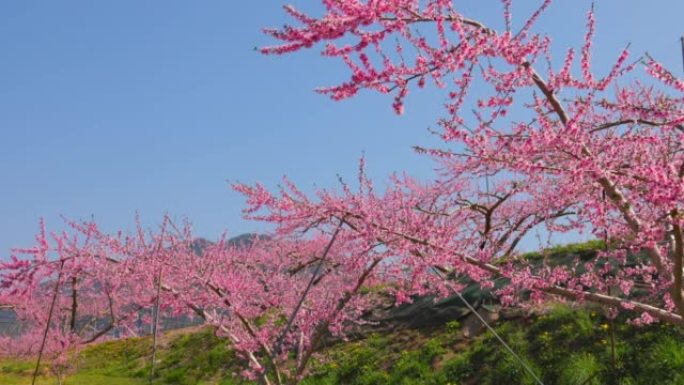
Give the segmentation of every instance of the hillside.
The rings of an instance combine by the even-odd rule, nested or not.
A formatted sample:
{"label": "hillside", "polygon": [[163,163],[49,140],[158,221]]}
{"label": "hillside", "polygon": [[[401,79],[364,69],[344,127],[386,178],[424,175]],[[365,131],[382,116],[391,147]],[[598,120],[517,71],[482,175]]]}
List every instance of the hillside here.
{"label": "hillside", "polygon": [[[330,341],[316,358],[304,385],[344,385],[532,384],[536,383],[456,296],[435,302],[427,296],[396,308],[389,303],[374,310],[369,318],[380,322],[375,326],[366,326],[355,331],[352,342]],[[500,309],[495,298],[475,284],[469,284],[463,291],[464,296],[495,328],[546,384],[574,385],[621,384],[684,384],[684,331],[668,325],[631,326],[625,318],[617,319],[614,331],[601,309],[589,307],[572,308],[559,304],[551,304],[532,310]],[[193,327],[166,332],[160,342],[157,367],[153,384],[208,385],[249,384],[238,376],[244,364],[223,341],[214,336],[212,328]],[[65,372],[65,385],[90,385],[107,384],[120,385],[149,384],[151,339],[144,337],[95,344],[86,348],[59,369]],[[525,259],[532,262],[548,257],[553,264],[568,264],[576,257],[591,259],[602,243],[588,243],[566,246],[525,255]],[[31,360],[0,360],[0,384],[16,385],[30,384],[35,361]],[[44,366],[39,384],[58,384],[52,367]]]}
{"label": "hillside", "polygon": [[[589,385],[618,383],[623,384],[684,384],[684,332],[676,328],[663,325],[636,327],[620,321],[614,332],[616,361],[613,368],[611,356],[611,333],[609,321],[598,310],[589,308],[572,309],[562,305],[554,305],[534,315],[520,315],[497,322],[496,329],[517,353],[521,355],[543,380],[545,384],[573,385]],[[488,332],[469,338],[464,335],[464,327],[455,320],[444,325],[426,328],[402,328],[386,333],[377,333],[356,341],[337,343],[320,352],[311,373],[303,383],[307,385],[456,384],[534,384],[519,365]],[[153,384],[247,384],[234,375],[240,371],[241,360],[208,328],[192,328],[167,333],[162,340],[157,372]],[[150,338],[133,338],[125,340],[106,342],[88,347],[72,360],[64,385],[131,385],[149,383]],[[34,361],[0,361],[0,382],[4,385],[29,385]],[[57,380],[45,367],[39,384],[56,384]]]}

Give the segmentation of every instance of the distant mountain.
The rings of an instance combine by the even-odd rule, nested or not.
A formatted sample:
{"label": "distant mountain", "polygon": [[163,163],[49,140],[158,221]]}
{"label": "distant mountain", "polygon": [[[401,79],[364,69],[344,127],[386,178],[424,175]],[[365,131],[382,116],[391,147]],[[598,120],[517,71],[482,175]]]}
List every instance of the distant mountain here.
{"label": "distant mountain", "polygon": [[19,325],[17,321],[16,313],[10,309],[0,309],[0,335],[10,335],[10,336],[19,334]]}
{"label": "distant mountain", "polygon": [[[245,233],[232,238],[227,241],[227,245],[232,246],[238,246],[247,247],[252,245],[254,241],[259,239],[264,240],[270,239],[270,237],[266,235],[254,233]],[[203,252],[206,248],[215,244],[216,243],[205,238],[200,238],[194,239],[192,247],[194,252],[199,255]]]}
{"label": "distant mountain", "polygon": [[249,246],[253,244],[257,240],[267,240],[271,238],[267,235],[254,233],[245,233],[238,236],[229,239],[228,244],[238,246]]}

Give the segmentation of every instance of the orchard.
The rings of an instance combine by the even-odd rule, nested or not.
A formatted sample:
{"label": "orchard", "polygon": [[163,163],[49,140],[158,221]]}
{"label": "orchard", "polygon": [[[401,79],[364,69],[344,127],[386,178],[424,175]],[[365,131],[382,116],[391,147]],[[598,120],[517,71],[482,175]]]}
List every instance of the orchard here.
{"label": "orchard", "polygon": [[[53,234],[42,228],[32,248],[15,250],[12,261],[0,264],[0,304],[14,309],[25,328],[19,337],[4,337],[3,354],[48,357],[57,365],[65,364],[73,351],[96,340],[133,335],[157,325],[159,313],[200,318],[239,351],[247,364],[243,376],[271,384],[297,383],[306,375],[312,356],[328,336],[344,337],[350,326],[363,321],[363,314],[376,304],[369,287],[382,288],[398,305],[424,295],[450,296],[464,289],[458,277],[467,277],[487,289],[503,278],[507,284],[494,290],[502,306],[526,306],[553,300],[598,304],[613,316],[626,311],[635,324],[663,323],[684,326],[683,266],[684,257],[684,82],[650,55],[617,46],[612,68],[604,73],[593,71],[591,54],[596,25],[594,7],[588,9],[581,47],[569,48],[554,67],[550,37],[534,28],[552,2],[544,0],[533,13],[519,17],[511,0],[502,0],[501,30],[459,12],[458,2],[447,0],[322,0],[323,14],[313,15],[286,5],[291,24],[265,31],[275,43],[259,50],[265,55],[282,55],[318,48],[323,56],[345,63],[349,80],[317,91],[335,100],[351,98],[361,92],[376,92],[388,96],[388,105],[402,115],[408,95],[433,86],[444,94],[444,113],[437,119],[440,148],[415,147],[417,151],[432,159],[440,174],[428,182],[405,175],[391,175],[387,187],[376,189],[361,158],[357,182],[308,194],[286,180],[277,192],[260,185],[233,184],[233,188],[245,196],[245,218],[270,223],[275,231],[242,244],[229,244],[226,239],[199,247],[189,227],[166,218],[154,232],[140,227],[136,234],[102,232],[93,222],[68,222],[71,232]],[[589,233],[606,243],[597,258],[567,266],[532,266],[520,257],[519,242],[539,229],[558,240],[575,231]]]}

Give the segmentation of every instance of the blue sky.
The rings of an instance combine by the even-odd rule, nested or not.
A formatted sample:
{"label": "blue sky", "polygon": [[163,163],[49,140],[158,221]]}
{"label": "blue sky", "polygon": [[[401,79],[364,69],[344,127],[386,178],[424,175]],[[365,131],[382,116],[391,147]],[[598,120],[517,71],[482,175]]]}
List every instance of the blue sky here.
{"label": "blue sky", "polygon": [[[0,248],[0,255],[7,255],[10,247],[30,245],[40,217],[44,217],[49,227],[60,229],[60,214],[75,219],[93,217],[107,229],[131,229],[136,210],[147,226],[157,223],[166,211],[177,218],[190,218],[198,234],[213,239],[225,230],[233,234],[264,229],[262,225],[241,220],[242,197],[228,189],[228,181],[261,182],[274,188],[284,174],[309,191],[314,186],[335,187],[337,175],[353,180],[360,155],[365,152],[370,174],[380,181],[389,173],[403,170],[425,179],[431,175],[432,163],[409,150],[413,144],[430,144],[433,140],[426,131],[440,115],[442,96],[433,92],[414,93],[409,99],[405,116],[394,116],[389,98],[367,93],[338,104],[312,92],[316,86],[332,84],[346,74],[340,64],[322,58],[314,51],[283,57],[266,57],[254,52],[254,47],[271,43],[260,31],[261,26],[279,26],[287,22],[279,0],[255,1],[61,1],[0,1]],[[678,73],[682,67],[678,38],[684,33],[684,1],[678,0],[597,1],[598,34],[594,49],[597,68],[605,68],[628,41],[635,53],[647,51]],[[581,43],[585,16],[590,1],[557,1],[536,27],[552,35],[557,52]],[[463,12],[490,23],[500,23],[497,0],[461,1]],[[537,1],[524,0],[513,9],[518,23]],[[316,12],[315,0],[292,2]]]}

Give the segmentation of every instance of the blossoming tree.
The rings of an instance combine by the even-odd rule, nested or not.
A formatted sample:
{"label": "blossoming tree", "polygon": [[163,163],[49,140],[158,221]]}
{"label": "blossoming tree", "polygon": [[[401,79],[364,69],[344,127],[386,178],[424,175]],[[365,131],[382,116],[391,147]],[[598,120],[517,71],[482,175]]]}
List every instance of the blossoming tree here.
{"label": "blossoming tree", "polygon": [[[643,321],[661,320],[683,325],[682,262],[684,251],[681,208],[684,167],[681,138],[684,133],[684,83],[647,54],[632,61],[626,48],[620,52],[608,74],[595,75],[590,63],[595,20],[593,6],[587,16],[587,30],[577,66],[575,49],[568,50],[561,68],[551,66],[550,39],[532,28],[551,1],[547,0],[518,27],[512,22],[511,0],[502,0],[504,28],[499,32],[459,12],[457,1],[437,0],[424,2],[411,0],[346,1],[322,1],[326,13],[314,18],[292,7],[284,8],[298,23],[266,32],[282,43],[261,49],[266,54],[283,54],[321,45],[323,55],[344,60],[352,76],[343,84],[318,90],[336,100],[352,97],[363,88],[393,95],[393,107],[400,115],[409,89],[426,87],[427,81],[446,91],[446,116],[439,121],[445,149],[417,148],[440,163],[442,173],[436,180],[422,184],[409,180],[394,180],[394,187],[383,195],[371,193],[335,196],[327,194],[315,201],[272,195],[258,189],[246,191],[253,208],[271,213],[257,218],[304,228],[344,219],[345,231],[380,241],[408,263],[426,263],[447,274],[467,274],[486,285],[495,277],[508,277],[512,284],[500,292],[504,304],[514,300],[520,289],[531,290],[534,297],[549,294],[640,311]],[[534,269],[512,260],[519,240],[532,229],[540,225],[555,234],[584,229],[609,240],[611,247],[598,260],[581,269],[561,267]],[[648,260],[635,266],[627,265],[627,253],[641,251]],[[475,86],[490,91],[484,98],[468,92]],[[643,68],[651,81],[634,80],[636,72]],[[646,295],[635,299],[634,285],[649,289]],[[624,295],[620,297],[603,294],[616,285]],[[494,180],[489,192],[482,188],[484,178]],[[472,104],[476,108],[470,113],[464,109]]]}
{"label": "blossoming tree", "polygon": [[[503,305],[515,304],[523,294],[538,302],[549,296],[599,303],[614,311],[625,309],[636,312],[639,322],[662,321],[684,326],[682,203],[684,168],[684,83],[649,56],[630,59],[627,48],[620,52],[608,74],[595,74],[590,65],[595,12],[589,10],[585,40],[578,52],[568,50],[559,69],[551,66],[550,38],[534,30],[535,22],[552,3],[547,0],[521,23],[513,23],[511,0],[502,0],[504,26],[500,32],[460,13],[457,3],[450,0],[321,0],[325,12],[317,18],[286,6],[296,24],[266,32],[282,43],[261,49],[266,54],[283,54],[322,45],[323,55],[343,60],[352,74],[347,82],[319,90],[339,101],[365,89],[392,95],[395,112],[400,113],[409,90],[433,85],[445,91],[445,116],[439,121],[444,148],[416,148],[439,163],[441,173],[431,182],[393,175],[387,188],[378,192],[360,167],[358,188],[343,184],[338,191],[323,190],[310,197],[288,182],[275,194],[260,185],[233,185],[247,200],[246,218],[273,223],[275,234],[246,245],[230,245],[223,241],[198,249],[189,228],[177,228],[168,220],[153,234],[104,234],[93,223],[71,223],[75,235],[39,235],[37,248],[26,250],[30,259],[16,259],[1,266],[0,303],[12,305],[25,321],[26,332],[16,348],[28,353],[46,350],[57,354],[113,333],[136,332],[142,324],[156,324],[143,310],[154,308],[170,314],[192,314],[202,318],[242,352],[250,368],[245,374],[267,383],[297,382],[304,375],[311,356],[328,334],[341,334],[373,304],[362,287],[385,282],[399,304],[422,294],[448,295],[461,289],[458,277],[467,276],[487,288],[497,279],[504,278],[508,285],[496,291]],[[610,245],[596,259],[571,266],[531,265],[518,258],[517,247],[523,238],[539,227],[559,236],[576,230],[591,231]],[[634,80],[643,69],[647,79]]]}

